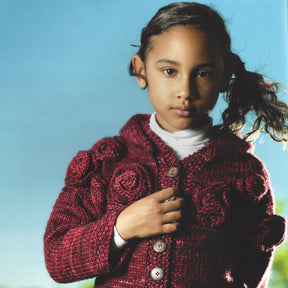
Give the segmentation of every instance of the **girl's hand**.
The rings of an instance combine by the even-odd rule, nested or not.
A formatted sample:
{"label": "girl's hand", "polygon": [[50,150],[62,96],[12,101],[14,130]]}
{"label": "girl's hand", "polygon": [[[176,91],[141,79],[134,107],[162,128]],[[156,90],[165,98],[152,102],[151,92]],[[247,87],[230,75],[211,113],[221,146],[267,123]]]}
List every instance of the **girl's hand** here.
{"label": "girl's hand", "polygon": [[169,199],[175,195],[176,189],[171,187],[172,188],[167,188],[141,199],[135,202],[122,211],[119,215],[116,222],[116,228],[121,237],[125,240],[128,240],[136,237],[139,238],[145,238],[162,234],[174,233],[180,227],[179,221],[181,217],[181,208],[183,200],[181,197],[174,200]]}

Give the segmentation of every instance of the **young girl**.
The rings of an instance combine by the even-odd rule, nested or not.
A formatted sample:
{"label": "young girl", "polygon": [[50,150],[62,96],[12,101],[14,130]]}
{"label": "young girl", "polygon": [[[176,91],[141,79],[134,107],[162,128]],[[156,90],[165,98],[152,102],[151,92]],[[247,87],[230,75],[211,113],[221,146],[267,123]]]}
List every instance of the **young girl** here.
{"label": "young girl", "polygon": [[[264,166],[251,152],[251,145],[244,140],[263,129],[276,141],[286,141],[288,107],[276,98],[276,83],[265,83],[261,74],[248,72],[239,57],[231,51],[230,38],[221,17],[207,6],[195,3],[174,3],[160,9],[142,31],[140,50],[133,56],[130,66],[130,74],[135,76],[141,88],[148,88],[150,100],[156,112],[151,115],[134,115],[121,130],[119,136],[100,140],[88,151],[79,151],[68,167],[64,187],[52,211],[44,238],[46,262],[49,273],[57,282],[67,282],[96,277],[95,287],[217,287],[267,287],[273,249],[284,239],[285,222],[282,217],[274,214],[272,192],[268,176]],[[213,127],[209,114],[217,100],[219,92],[225,92],[228,106],[223,115],[222,126]],[[235,135],[245,125],[245,116],[250,111],[254,111],[257,117],[251,131],[242,139]]]}

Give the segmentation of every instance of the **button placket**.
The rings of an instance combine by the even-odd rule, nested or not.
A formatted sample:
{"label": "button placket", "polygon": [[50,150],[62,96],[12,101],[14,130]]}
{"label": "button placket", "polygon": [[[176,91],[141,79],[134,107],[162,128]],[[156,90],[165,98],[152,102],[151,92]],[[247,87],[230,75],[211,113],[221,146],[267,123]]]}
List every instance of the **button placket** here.
{"label": "button placket", "polygon": [[[151,276],[147,280],[147,285],[150,280],[150,287],[154,287],[159,280],[161,284],[166,285],[167,278],[169,274],[170,269],[169,264],[171,260],[171,252],[170,247],[172,240],[170,235],[166,237],[161,237],[162,239],[155,240],[150,242],[150,246],[148,258],[150,263],[147,268]],[[159,186],[163,189],[170,187],[174,187],[178,189],[181,176],[181,164],[177,163],[177,161],[164,161],[159,164]],[[171,198],[164,201],[171,201],[176,199],[177,195],[173,195]]]}

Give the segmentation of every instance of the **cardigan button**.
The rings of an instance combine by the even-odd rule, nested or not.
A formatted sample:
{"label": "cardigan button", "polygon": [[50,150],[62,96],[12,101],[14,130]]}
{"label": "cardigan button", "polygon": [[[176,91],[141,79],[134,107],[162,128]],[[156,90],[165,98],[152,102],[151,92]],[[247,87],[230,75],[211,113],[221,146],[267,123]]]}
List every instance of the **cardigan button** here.
{"label": "cardigan button", "polygon": [[167,243],[163,240],[157,240],[154,244],[153,246],[154,250],[158,253],[160,253],[164,252],[167,248]]}
{"label": "cardigan button", "polygon": [[165,273],[163,269],[159,267],[156,267],[152,269],[151,274],[152,279],[156,281],[159,281],[163,279],[165,275]]}
{"label": "cardigan button", "polygon": [[173,166],[169,168],[167,172],[167,175],[172,178],[178,175],[179,173],[179,168],[175,166]]}

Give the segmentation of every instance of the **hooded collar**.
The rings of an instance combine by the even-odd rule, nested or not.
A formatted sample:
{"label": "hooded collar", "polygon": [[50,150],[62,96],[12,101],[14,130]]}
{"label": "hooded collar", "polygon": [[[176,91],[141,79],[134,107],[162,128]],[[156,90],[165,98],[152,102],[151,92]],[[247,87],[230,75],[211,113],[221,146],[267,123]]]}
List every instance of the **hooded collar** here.
{"label": "hooded collar", "polygon": [[[137,151],[142,153],[145,157],[149,156],[152,158],[166,157],[167,154],[171,158],[171,153],[174,154],[173,150],[163,142],[164,141],[152,131],[149,125],[150,118],[151,116],[147,114],[137,114],[132,117],[120,131],[120,135],[122,138],[129,146],[138,147]],[[244,154],[251,151],[252,145],[232,133],[228,133],[220,130],[216,127],[212,127],[212,138],[211,142],[194,154],[187,157],[179,162],[188,163],[188,162],[193,163],[196,161],[202,163],[200,168],[208,162],[217,157],[227,157],[227,154]],[[176,161],[176,157],[174,155]]]}

